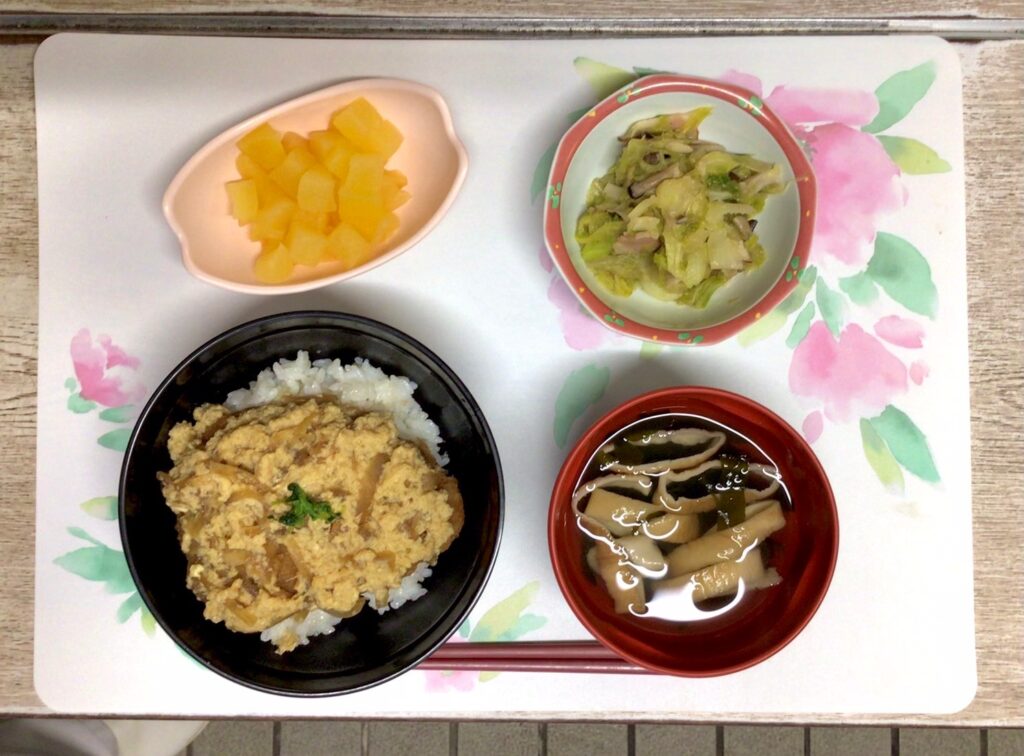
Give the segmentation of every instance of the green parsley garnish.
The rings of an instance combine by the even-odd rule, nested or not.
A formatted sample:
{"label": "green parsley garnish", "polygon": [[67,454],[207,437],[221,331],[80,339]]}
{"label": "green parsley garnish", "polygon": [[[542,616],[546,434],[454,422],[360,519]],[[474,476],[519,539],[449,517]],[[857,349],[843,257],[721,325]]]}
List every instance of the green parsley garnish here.
{"label": "green parsley garnish", "polygon": [[341,514],[332,510],[328,502],[314,499],[307,494],[298,483],[288,484],[290,495],[283,503],[290,504],[291,510],[279,518],[280,522],[290,527],[298,527],[304,525],[309,518],[330,522],[337,518]]}

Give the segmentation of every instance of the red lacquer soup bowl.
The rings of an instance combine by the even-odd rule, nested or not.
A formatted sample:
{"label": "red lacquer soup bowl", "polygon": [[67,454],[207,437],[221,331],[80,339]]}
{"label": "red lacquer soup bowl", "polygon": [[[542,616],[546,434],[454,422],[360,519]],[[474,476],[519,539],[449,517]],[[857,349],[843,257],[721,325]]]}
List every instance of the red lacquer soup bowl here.
{"label": "red lacquer soup bowl", "polygon": [[[813,171],[801,145],[782,120],[760,98],[745,89],[722,82],[679,75],[659,74],[641,78],[602,101],[579,119],[563,136],[554,155],[544,208],[543,226],[546,245],[555,265],[583,306],[608,328],[627,335],[654,342],[691,346],[715,344],[734,335],[777,306],[794,288],[808,263],[815,220],[816,186]],[[576,223],[586,207],[587,192],[593,180],[605,174],[618,158],[622,146],[618,138],[636,121],[654,116],[687,111],[708,105],[712,112],[699,126],[699,138],[722,144],[730,152],[747,154],[780,165],[787,186],[782,193],[769,197],[757,220],[756,233],[765,251],[765,261],[757,268],[736,275],[714,293],[706,307],[697,308],[657,299],[638,289],[629,296],[614,295],[602,286],[582,259],[575,237]]]}
{"label": "red lacquer soup bowl", "polygon": [[[624,658],[656,672],[689,677],[704,677],[733,673],[759,663],[781,650],[800,633],[817,611],[829,587],[837,558],[839,530],[837,511],[830,484],[819,461],[803,438],[777,415],[748,398],[712,388],[680,387],[658,390],[635,398],[609,412],[587,431],[564,462],[553,489],[548,522],[549,549],[557,581],[572,611],[597,640]],[[610,436],[640,420],[669,414],[694,416],[734,431],[728,443],[731,451],[775,466],[791,505],[785,512],[787,525],[772,535],[771,563],[783,578],[778,585],[747,593],[732,609],[705,620],[682,622],[617,613],[603,582],[586,566],[585,549],[593,542],[579,528],[571,500],[595,454]]]}

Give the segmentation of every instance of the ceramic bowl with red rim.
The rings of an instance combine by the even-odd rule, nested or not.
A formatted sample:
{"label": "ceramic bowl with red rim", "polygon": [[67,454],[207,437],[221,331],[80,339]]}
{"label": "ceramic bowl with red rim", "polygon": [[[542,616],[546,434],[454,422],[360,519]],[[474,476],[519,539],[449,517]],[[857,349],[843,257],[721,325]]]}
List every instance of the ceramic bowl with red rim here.
{"label": "ceramic bowl with red rim", "polygon": [[[557,582],[572,611],[597,640],[625,659],[659,673],[688,677],[708,677],[736,672],[764,661],[791,643],[813,617],[829,589],[838,553],[839,528],[837,511],[829,480],[805,439],[777,415],[750,399],[714,388],[674,387],[643,394],[617,407],[596,422],[577,443],[562,466],[552,492],[548,524],[549,550]],[[706,427],[718,425],[733,432],[725,448],[731,453],[770,463],[778,470],[781,491],[773,496],[783,503],[786,524],[770,536],[765,563],[781,575],[779,584],[745,592],[725,611],[692,612],[708,602],[688,603],[685,620],[663,618],[667,614],[618,612],[604,582],[587,566],[587,551],[595,543],[581,528],[572,502],[574,492],[590,479],[591,461],[609,438],[644,420],[669,416],[686,426],[694,422],[687,414]],[[671,602],[688,600],[687,593],[668,595]],[[580,506],[585,514],[588,500]],[[651,584],[656,599],[657,584]]]}
{"label": "ceramic bowl with red rim", "polygon": [[[808,261],[814,224],[816,188],[813,170],[800,144],[781,119],[754,94],[742,88],[717,81],[677,75],[659,74],[640,78],[595,106],[568,130],[557,147],[548,184],[544,212],[544,232],[547,249],[566,282],[585,307],[606,326],[618,332],[649,341],[679,345],[709,345],[731,337],[777,306],[795,286]],[[586,194],[593,180],[605,174],[619,156],[622,147],[618,139],[634,123],[645,118],[690,110],[709,105],[714,110],[699,126],[700,139],[721,143],[730,152],[747,154],[764,161],[780,164],[787,184],[783,193],[769,197],[764,209],[757,217],[757,234],[767,254],[761,267],[735,275],[714,294],[705,309],[658,300],[639,289],[626,298],[604,290],[582,259],[575,237],[576,223],[586,207]]]}

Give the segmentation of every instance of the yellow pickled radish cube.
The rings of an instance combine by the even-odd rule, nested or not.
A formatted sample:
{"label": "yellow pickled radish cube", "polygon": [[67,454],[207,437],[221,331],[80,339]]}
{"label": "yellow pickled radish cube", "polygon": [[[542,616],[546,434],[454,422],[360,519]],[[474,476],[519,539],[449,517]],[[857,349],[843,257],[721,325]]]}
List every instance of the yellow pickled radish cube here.
{"label": "yellow pickled radish cube", "polygon": [[385,158],[390,157],[400,146],[403,138],[401,132],[389,121],[385,120],[373,106],[363,98],[359,98],[333,114],[331,121],[333,127],[361,151],[379,154]]}
{"label": "yellow pickled radish cube", "polygon": [[328,258],[340,260],[346,270],[358,267],[371,259],[375,256],[371,244],[357,231],[351,226],[345,223],[340,223],[327,238],[326,254]]}
{"label": "yellow pickled radish cube", "polygon": [[254,272],[256,277],[260,282],[269,284],[280,283],[288,279],[292,273],[294,265],[285,246],[279,244],[269,249],[264,249],[257,258],[254,265]]}
{"label": "yellow pickled radish cube", "polygon": [[364,148],[371,152],[379,154],[386,159],[390,158],[399,148],[403,141],[403,136],[396,126],[389,121],[385,120],[369,135],[369,144]]}
{"label": "yellow pickled radish cube", "polygon": [[327,212],[334,211],[337,206],[336,201],[337,183],[335,178],[323,165],[314,165],[301,176],[297,189],[297,202],[300,209],[312,212]]}
{"label": "yellow pickled radish cube", "polygon": [[349,165],[348,173],[342,185],[340,195],[358,197],[378,197],[382,194],[384,169],[384,160],[380,155],[359,153],[352,156]]}
{"label": "yellow pickled radish cube", "polygon": [[371,133],[383,123],[383,118],[373,105],[361,96],[334,113],[331,118],[332,127],[355,145],[362,148],[367,140],[367,135]]}
{"label": "yellow pickled radish cube", "polygon": [[244,154],[239,154],[236,160],[236,167],[242,177],[254,180],[260,209],[265,207],[277,200],[286,197],[285,193],[270,179],[268,173],[261,168],[253,159]]}
{"label": "yellow pickled radish cube", "polygon": [[290,197],[294,199],[297,193],[297,189],[300,178],[304,173],[316,164],[316,159],[309,150],[304,147],[297,147],[289,152],[282,163],[270,172],[271,179]]}
{"label": "yellow pickled radish cube", "polygon": [[411,197],[410,193],[404,190],[400,190],[392,195],[385,195],[384,200],[385,210],[392,211],[406,203]]}
{"label": "yellow pickled radish cube", "polygon": [[242,178],[267,178],[267,172],[252,158],[244,153],[240,153],[237,157],[235,162],[236,168]]}
{"label": "yellow pickled radish cube", "polygon": [[327,242],[326,236],[302,221],[294,221],[289,228],[284,244],[288,249],[289,256],[293,263],[312,266],[322,262]]}
{"label": "yellow pickled radish cube", "polygon": [[389,195],[395,193],[403,188],[399,183],[398,179],[393,175],[395,171],[385,170],[381,179],[382,191],[385,198]]}
{"label": "yellow pickled radish cube", "polygon": [[337,135],[337,140],[322,160],[323,164],[328,170],[331,173],[341,181],[345,180],[347,176],[351,159],[356,152],[355,148],[346,141],[343,137]]}
{"label": "yellow pickled radish cube", "polygon": [[386,212],[381,218],[376,228],[370,238],[372,245],[378,245],[384,242],[395,233],[399,226],[399,219],[393,212]]}
{"label": "yellow pickled radish cube", "polygon": [[283,190],[266,175],[250,179],[255,183],[260,209],[264,208],[281,200],[291,201]]}
{"label": "yellow pickled radish cube", "polygon": [[367,239],[373,238],[386,212],[379,195],[369,197],[363,196],[349,195],[339,192],[339,220],[350,225]]}
{"label": "yellow pickled radish cube", "polygon": [[286,198],[279,198],[267,206],[259,210],[249,227],[249,238],[255,241],[263,241],[267,240],[280,241],[284,238],[296,207],[293,201]]}
{"label": "yellow pickled radish cube", "polygon": [[286,158],[285,149],[282,143],[280,134],[266,122],[248,133],[239,140],[237,144],[240,151],[251,158],[261,167],[266,170],[270,170],[278,166]]}
{"label": "yellow pickled radish cube", "polygon": [[400,206],[410,198],[409,192],[403,191],[402,187],[405,184],[400,184],[398,179],[392,174],[399,173],[395,171],[385,171],[382,180],[382,200],[384,205],[387,210],[393,210]]}
{"label": "yellow pickled radish cube", "polygon": [[385,179],[395,184],[398,189],[402,189],[408,184],[408,180],[404,173],[397,170],[389,169],[385,171]]}
{"label": "yellow pickled radish cube", "polygon": [[256,183],[253,179],[243,179],[227,183],[226,187],[231,207],[231,215],[242,225],[250,223],[256,216],[259,204]]}
{"label": "yellow pickled radish cube", "polygon": [[306,139],[294,132],[286,132],[282,137],[282,144],[286,152],[288,152],[297,147],[304,147],[308,149],[309,145]]}
{"label": "yellow pickled radish cube", "polygon": [[337,223],[336,217],[332,220],[333,213],[321,212],[311,212],[298,208],[292,216],[292,222],[300,222],[321,233],[326,235]]}
{"label": "yellow pickled radish cube", "polygon": [[337,131],[326,129],[311,132],[308,137],[309,147],[311,151],[314,155],[321,163],[325,163],[326,157],[335,146],[345,141]]}

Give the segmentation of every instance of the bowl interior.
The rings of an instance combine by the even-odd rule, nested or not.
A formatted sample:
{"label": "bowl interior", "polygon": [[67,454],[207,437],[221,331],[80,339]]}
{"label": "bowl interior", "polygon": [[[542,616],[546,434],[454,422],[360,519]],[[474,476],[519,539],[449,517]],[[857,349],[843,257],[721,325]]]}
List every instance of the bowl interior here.
{"label": "bowl interior", "polygon": [[[640,397],[615,410],[592,427],[564,464],[553,493],[549,523],[549,539],[551,555],[561,589],[574,612],[595,637],[626,658],[665,673],[689,676],[709,676],[736,671],[765,659],[788,643],[814,614],[830,583],[838,545],[838,523],[830,486],[813,453],[788,425],[755,403],[727,392],[704,389],[672,389]],[[587,540],[577,526],[570,500],[592,455],[609,435],[638,419],[673,412],[711,419],[747,437],[739,449],[754,458],[767,457],[779,470],[793,506],[787,513],[787,525],[771,537],[777,546],[772,560],[784,580],[777,586],[749,594],[734,609],[705,621],[682,623],[615,613],[613,603],[600,580],[585,566],[584,556]]]}
{"label": "bowl interior", "polygon": [[[372,321],[337,314],[299,313],[267,318],[230,331],[191,356],[161,385],[140,418],[123,466],[120,496],[122,535],[125,553],[142,597],[164,629],[198,660],[218,672],[247,685],[275,692],[314,695],[356,690],[386,680],[419,661],[451,635],[471,609],[487,579],[496,554],[502,518],[503,496],[500,466],[491,434],[477,405],[465,387],[438,358],[405,336]],[[289,654],[279,655],[255,634],[234,633],[203,618],[203,606],[185,585],[186,561],[177,541],[174,515],[165,504],[155,473],[172,467],[165,445],[168,433],[175,423],[191,418],[193,408],[205,402],[223,402],[228,391],[248,385],[258,372],[282,357],[293,357],[298,349],[308,350],[311,358],[339,358],[345,365],[362,356],[389,374],[406,376],[419,385],[414,396],[440,428],[449,465],[467,504],[463,532],[440,557],[431,577],[424,582],[429,594],[383,616],[367,609],[338,625],[332,635],[317,637]]]}
{"label": "bowl interior", "polygon": [[[786,270],[799,232],[801,207],[792,166],[775,138],[756,118],[736,105],[714,96],[691,92],[663,92],[633,100],[610,114],[595,127],[579,146],[571,161],[562,186],[560,205],[562,234],[573,265],[589,289],[615,312],[644,325],[673,330],[692,330],[711,327],[737,317],[749,309],[769,292]],[[586,205],[586,195],[592,181],[607,172],[621,152],[618,138],[634,122],[649,117],[711,105],[714,110],[700,126],[700,138],[720,143],[731,151],[751,154],[759,159],[781,164],[787,187],[783,193],[770,197],[758,219],[757,233],[766,251],[766,262],[758,269],[735,277],[717,291],[706,309],[696,309],[658,300],[638,289],[629,297],[613,295],[603,288],[581,258],[579,245],[575,241],[575,226]]]}
{"label": "bowl interior", "polygon": [[[241,287],[295,291],[295,285],[326,279],[340,280],[379,264],[407,248],[438,220],[465,171],[465,154],[453,132],[445,103],[433,90],[407,82],[382,79],[351,82],[315,92],[250,118],[226,131],[202,148],[175,179],[165,201],[165,209],[179,234],[186,257],[205,277]],[[328,127],[331,114],[358,97],[365,97],[403,133],[404,141],[386,167],[404,172],[409,180],[410,200],[396,211],[401,223],[398,230],[388,242],[384,253],[362,267],[345,272],[340,262],[325,262],[316,266],[297,266],[289,281],[275,287],[257,281],[252,267],[260,245],[248,239],[247,230],[231,218],[225,183],[239,178],[235,165],[238,139],[265,120],[281,132],[293,131],[303,135]]]}

